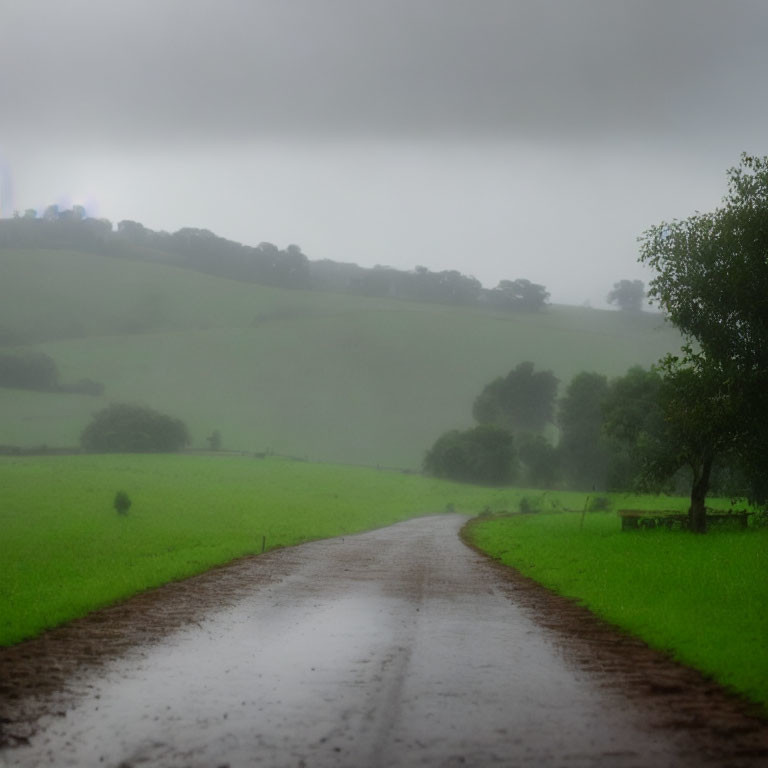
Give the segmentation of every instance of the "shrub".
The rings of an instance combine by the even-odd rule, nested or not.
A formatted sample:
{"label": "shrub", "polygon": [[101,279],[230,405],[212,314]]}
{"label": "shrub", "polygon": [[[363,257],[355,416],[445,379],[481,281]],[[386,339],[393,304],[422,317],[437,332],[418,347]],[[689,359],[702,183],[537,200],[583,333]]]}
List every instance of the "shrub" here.
{"label": "shrub", "polygon": [[591,512],[607,511],[612,508],[612,502],[609,496],[602,495],[590,497],[589,498],[587,506],[587,510]]}
{"label": "shrub", "polygon": [[523,496],[519,502],[519,511],[523,514],[533,514],[541,511],[542,507],[542,499],[530,498],[527,496]]}
{"label": "shrub", "polygon": [[2,353],[0,357],[0,386],[4,387],[46,391],[55,391],[58,386],[58,372],[56,364],[52,358],[42,353],[30,353],[18,354]]}
{"label": "shrub", "polygon": [[104,385],[100,382],[95,381],[89,378],[83,378],[72,384],[65,384],[58,387],[59,392],[67,393],[86,394],[86,395],[99,396],[103,394],[105,389]]}
{"label": "shrub", "polygon": [[222,440],[220,431],[218,429],[214,429],[210,436],[206,438],[210,450],[215,452],[220,450],[222,445]]}
{"label": "shrub", "polygon": [[113,505],[118,514],[122,515],[126,515],[132,504],[132,503],[128,495],[123,491],[117,491],[113,504]]}
{"label": "shrub", "polygon": [[181,449],[191,441],[185,424],[180,420],[160,413],[146,407],[126,404],[112,404],[95,415],[92,421],[81,434],[80,441],[82,448],[88,451],[112,453],[121,452],[171,452]]}

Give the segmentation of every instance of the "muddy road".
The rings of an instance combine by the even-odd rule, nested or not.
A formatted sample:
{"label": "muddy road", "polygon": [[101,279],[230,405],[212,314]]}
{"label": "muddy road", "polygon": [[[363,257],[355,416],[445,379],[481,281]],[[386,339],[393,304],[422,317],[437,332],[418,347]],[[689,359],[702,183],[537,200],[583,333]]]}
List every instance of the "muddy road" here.
{"label": "muddy road", "polygon": [[768,724],[739,701],[697,675],[609,629],[583,610],[493,563],[463,544],[457,534],[465,518],[449,515],[414,520],[371,533],[313,543],[252,558],[143,595],[11,649],[0,649],[0,700],[5,748],[0,751],[0,766],[356,766],[758,766],[768,761]]}

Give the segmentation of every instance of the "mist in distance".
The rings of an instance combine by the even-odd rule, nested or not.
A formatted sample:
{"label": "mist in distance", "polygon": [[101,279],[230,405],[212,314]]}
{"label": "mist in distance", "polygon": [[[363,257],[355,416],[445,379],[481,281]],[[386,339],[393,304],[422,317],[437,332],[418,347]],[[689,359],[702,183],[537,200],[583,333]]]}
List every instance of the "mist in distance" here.
{"label": "mist in distance", "polygon": [[723,195],[725,169],[737,163],[740,152],[764,153],[768,108],[762,74],[768,70],[768,8],[760,2],[670,2],[661,7],[643,3],[487,2],[356,3],[343,0],[286,3],[263,1],[254,4],[189,2],[89,4],[3,3],[0,62],[8,76],[0,81],[2,216],[30,207],[83,204],[91,216],[136,220],[157,231],[199,226],[242,243],[299,244],[308,257],[408,269],[458,270],[493,288],[502,279],[526,278],[546,286],[553,302],[605,306],[605,297],[616,280],[650,277],[636,262],[638,234],[659,221],[713,208]]}

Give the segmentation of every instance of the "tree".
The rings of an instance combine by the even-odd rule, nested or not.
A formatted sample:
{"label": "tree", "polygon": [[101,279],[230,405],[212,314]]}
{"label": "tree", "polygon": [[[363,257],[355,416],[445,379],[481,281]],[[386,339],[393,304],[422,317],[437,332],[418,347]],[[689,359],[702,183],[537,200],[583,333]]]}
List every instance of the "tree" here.
{"label": "tree", "polygon": [[518,450],[520,461],[524,468],[524,480],[527,485],[539,488],[554,488],[558,480],[560,471],[558,450],[542,435],[527,433],[522,433],[518,440],[519,446]]}
{"label": "tree", "polygon": [[689,509],[689,529],[701,533],[706,532],[706,515],[705,500],[710,488],[715,460],[728,458],[745,438],[745,424],[738,414],[741,407],[741,396],[734,385],[719,367],[702,355],[689,353],[683,359],[670,355],[661,362],[662,382],[659,395],[666,431],[664,442],[668,452],[660,453],[655,465],[651,465],[651,471],[658,477],[669,475],[683,465],[691,469],[691,501]]}
{"label": "tree", "polygon": [[665,477],[660,479],[649,470],[649,466],[657,463],[655,459],[661,451],[666,453],[664,416],[660,401],[661,376],[657,370],[646,370],[638,366],[629,369],[625,375],[610,382],[603,403],[603,431],[611,441],[611,457],[608,468],[608,488],[616,490],[661,490]]}
{"label": "tree", "polygon": [[146,407],[127,404],[113,404],[96,414],[91,422],[83,431],[80,438],[81,445],[86,451],[99,452],[171,452],[184,448],[190,441],[186,425],[178,419],[165,415]]}
{"label": "tree", "polygon": [[526,311],[536,311],[543,308],[546,304],[550,295],[543,285],[533,283],[526,279],[518,279],[513,281],[507,280],[500,281],[497,287],[488,293],[492,303],[510,309],[518,309]]}
{"label": "tree", "polygon": [[513,437],[508,431],[489,425],[481,425],[465,431],[454,430],[443,434],[427,452],[423,464],[426,473],[436,476],[464,482],[495,485],[510,482],[514,475],[516,454]]}
{"label": "tree", "polygon": [[743,155],[741,167],[729,170],[729,192],[722,207],[711,213],[697,214],[685,220],[661,224],[646,231],[641,239],[641,260],[654,268],[658,274],[650,283],[650,293],[668,313],[671,320],[686,335],[699,343],[707,359],[720,362],[741,375],[751,375],[768,370],[768,156],[760,159]]}
{"label": "tree", "polygon": [[603,408],[608,389],[607,379],[602,374],[581,372],[572,379],[559,403],[558,414],[558,424],[560,428],[560,441],[558,447],[563,474],[568,487],[587,490],[605,487],[610,455],[610,449],[602,432]]}
{"label": "tree", "polygon": [[212,433],[206,439],[210,450],[215,452],[220,450],[222,445],[222,439],[220,431],[218,429],[214,429]]}
{"label": "tree", "polygon": [[[768,431],[768,157],[758,158],[743,154],[739,167],[728,170],[729,190],[721,206],[711,213],[698,213],[683,221],[664,222],[646,231],[641,238],[640,259],[658,272],[650,284],[650,293],[667,312],[671,320],[688,338],[681,359],[669,359],[663,369],[672,390],[678,392],[677,404],[689,406],[684,410],[686,433],[699,432],[717,445],[732,450],[749,483],[748,494],[753,501],[768,501],[768,441],[764,438]],[[691,516],[701,505],[698,499],[708,491],[707,459],[700,478],[693,482]],[[699,398],[699,403],[690,403],[688,398]]]}
{"label": "tree", "polygon": [[43,214],[43,218],[47,221],[57,221],[60,215],[59,206],[55,204],[47,206]]}
{"label": "tree", "polygon": [[641,312],[645,296],[645,290],[643,282],[639,280],[621,280],[615,284],[607,296],[607,302],[613,304],[617,304],[622,311]]}
{"label": "tree", "polygon": [[689,529],[702,532],[706,527],[705,497],[714,480],[731,484],[730,491],[740,475],[732,466],[734,451],[740,439],[737,423],[733,419],[735,402],[730,393],[722,390],[723,378],[709,367],[697,365],[697,358],[685,359],[669,355],[650,372],[638,367],[630,369],[627,374],[611,383],[604,407],[604,428],[615,444],[613,455],[621,462],[621,455],[625,454],[632,469],[627,477],[632,485],[644,490],[661,490],[669,487],[670,480],[687,468],[690,473],[691,503],[689,510]]}
{"label": "tree", "polygon": [[55,361],[44,353],[30,353],[22,354],[0,353],[0,387],[48,391],[55,391],[59,389],[58,376],[58,371]]}
{"label": "tree", "polygon": [[511,430],[540,432],[553,418],[555,398],[559,381],[551,371],[534,372],[534,364],[528,360],[519,364],[504,377],[499,377],[487,385],[473,403],[473,417],[481,424],[490,424]]}

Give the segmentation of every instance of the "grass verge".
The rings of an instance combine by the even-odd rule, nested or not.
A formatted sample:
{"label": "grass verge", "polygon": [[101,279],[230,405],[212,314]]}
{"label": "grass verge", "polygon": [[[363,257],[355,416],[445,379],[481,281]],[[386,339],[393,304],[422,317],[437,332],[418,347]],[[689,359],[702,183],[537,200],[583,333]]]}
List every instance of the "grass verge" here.
{"label": "grass verge", "polygon": [[639,637],[653,647],[670,653],[674,658],[701,671],[757,703],[768,713],[768,578],[768,528],[739,531],[713,531],[704,536],[664,530],[620,531],[615,514],[587,513],[582,527],[580,514],[555,513],[474,520],[467,529],[467,537],[478,548],[556,592],[579,601],[605,620]]}
{"label": "grass verge", "polygon": [[[520,491],[466,486],[397,472],[246,457],[171,455],[0,457],[0,645],[9,645],[56,625],[165,582],[181,579],[241,556],[261,551],[263,536],[268,549],[380,527],[412,517],[450,509],[471,514],[515,508]],[[120,517],[112,506],[117,491],[126,492],[133,503],[128,514]]]}

